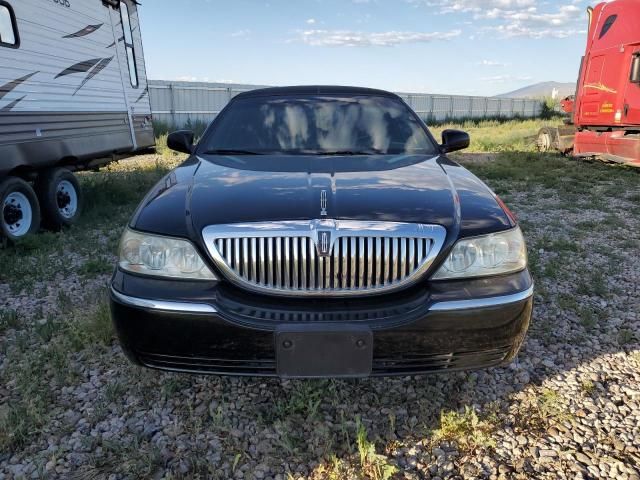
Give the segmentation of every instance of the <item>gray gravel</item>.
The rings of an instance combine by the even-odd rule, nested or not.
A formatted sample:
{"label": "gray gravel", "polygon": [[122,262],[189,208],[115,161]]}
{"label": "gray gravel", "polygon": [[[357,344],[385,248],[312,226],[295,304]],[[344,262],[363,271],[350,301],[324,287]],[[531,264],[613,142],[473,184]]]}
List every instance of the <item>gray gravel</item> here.
{"label": "gray gravel", "polygon": [[[640,257],[630,241],[640,241],[640,210],[629,196],[638,192],[623,192],[602,206],[568,204],[563,193],[531,184],[525,191],[508,182],[499,182],[499,189],[523,223],[537,279],[535,317],[529,335],[517,360],[507,367],[469,373],[353,381],[292,381],[211,377],[167,374],[137,368],[127,363],[117,344],[84,346],[66,354],[65,375],[55,375],[56,357],[47,358],[36,392],[50,391],[50,402],[40,425],[37,421],[21,445],[0,452],[0,480],[18,478],[210,478],[265,479],[384,478],[386,472],[394,478],[586,479],[612,478],[640,480]],[[0,284],[0,308],[18,310],[25,325],[0,331],[0,370],[6,383],[0,385],[0,426],[18,405],[28,405],[19,374],[33,358],[29,352],[16,360],[17,345],[26,341],[31,352],[50,344],[34,333],[49,315],[64,316],[60,292],[73,299],[69,311],[90,311],[103,293],[109,274],[87,279],[73,276],[35,287],[34,292],[14,292],[8,284]],[[441,414],[453,411],[466,420],[454,430],[446,430]],[[372,450],[361,460],[356,431],[364,432]],[[580,247],[576,252],[556,242],[563,239]]]}

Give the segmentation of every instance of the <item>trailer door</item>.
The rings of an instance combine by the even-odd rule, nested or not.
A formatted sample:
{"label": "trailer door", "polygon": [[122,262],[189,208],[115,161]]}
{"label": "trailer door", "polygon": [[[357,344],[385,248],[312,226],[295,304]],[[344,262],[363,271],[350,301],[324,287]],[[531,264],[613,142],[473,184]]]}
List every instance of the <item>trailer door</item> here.
{"label": "trailer door", "polygon": [[120,72],[124,100],[127,110],[132,141],[133,151],[138,149],[134,127],[133,119],[134,115],[132,97],[134,97],[139,87],[139,80],[136,59],[136,52],[134,47],[133,36],[130,18],[130,6],[126,0],[120,0],[118,8],[109,9],[110,11],[112,27],[114,31],[114,39]]}
{"label": "trailer door", "polygon": [[635,57],[640,57],[640,45],[630,46],[632,53],[627,63],[628,67],[628,72],[626,88],[624,99],[622,124],[640,126],[640,84],[636,83],[631,83],[630,79],[631,75],[631,68]]}

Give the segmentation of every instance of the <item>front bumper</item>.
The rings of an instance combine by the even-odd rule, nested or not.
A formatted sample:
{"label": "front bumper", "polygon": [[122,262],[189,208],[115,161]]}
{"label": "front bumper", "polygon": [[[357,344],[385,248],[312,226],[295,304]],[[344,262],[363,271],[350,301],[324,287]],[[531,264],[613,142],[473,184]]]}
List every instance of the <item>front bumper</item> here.
{"label": "front bumper", "polygon": [[229,375],[274,376],[278,375],[274,331],[284,326],[302,331],[351,325],[372,330],[373,362],[371,376],[419,374],[492,367],[510,362],[516,355],[524,339],[532,315],[533,285],[529,271],[490,279],[437,283],[386,297],[344,301],[277,299],[249,294],[223,284],[190,283],[147,279],[117,271],[112,282],[111,297],[112,316],[124,351],[132,361],[148,367],[172,371]]}

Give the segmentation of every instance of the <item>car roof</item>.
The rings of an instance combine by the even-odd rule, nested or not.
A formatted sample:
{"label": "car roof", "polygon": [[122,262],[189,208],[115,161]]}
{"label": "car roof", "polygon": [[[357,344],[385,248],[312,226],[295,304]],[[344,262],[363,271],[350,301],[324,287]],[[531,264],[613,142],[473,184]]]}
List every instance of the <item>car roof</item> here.
{"label": "car roof", "polygon": [[401,98],[395,94],[387,91],[369,88],[344,86],[285,86],[283,87],[275,87],[256,89],[240,93],[234,98],[243,98],[267,96],[305,95],[341,95],[360,96],[364,95],[375,96],[382,96],[394,98]]}

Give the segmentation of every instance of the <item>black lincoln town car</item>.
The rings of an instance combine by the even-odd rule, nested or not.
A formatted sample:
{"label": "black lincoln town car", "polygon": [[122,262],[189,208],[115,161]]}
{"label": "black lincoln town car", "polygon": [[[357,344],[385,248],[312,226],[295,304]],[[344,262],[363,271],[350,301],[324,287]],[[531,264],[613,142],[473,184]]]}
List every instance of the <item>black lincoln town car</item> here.
{"label": "black lincoln town car", "polygon": [[148,367],[182,372],[293,377],[352,377],[418,374],[490,367],[511,362],[522,344],[532,313],[533,281],[528,271],[525,241],[513,215],[496,195],[471,173],[445,155],[470,145],[466,133],[448,129],[438,145],[421,119],[397,96],[384,91],[345,87],[285,87],[251,91],[236,96],[209,127],[195,146],[192,132],[179,131],[169,136],[169,148],[190,154],[187,160],[163,178],[142,201],[122,237],[118,265],[111,284],[112,314],[123,349],[132,361]]}

